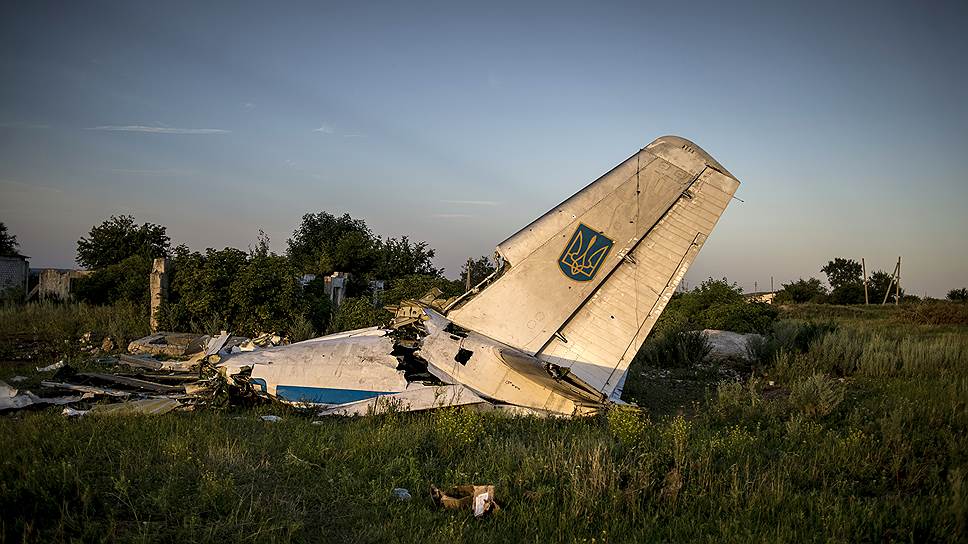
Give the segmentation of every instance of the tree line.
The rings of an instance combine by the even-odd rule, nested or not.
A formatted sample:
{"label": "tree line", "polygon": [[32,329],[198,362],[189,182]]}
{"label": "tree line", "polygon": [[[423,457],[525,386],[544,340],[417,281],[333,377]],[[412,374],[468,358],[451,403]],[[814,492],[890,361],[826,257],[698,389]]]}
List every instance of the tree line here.
{"label": "tree line", "polygon": [[[94,227],[77,242],[76,263],[92,272],[75,283],[74,294],[77,299],[92,304],[110,304],[127,301],[148,307],[148,276],[154,259],[167,256],[173,266],[169,281],[169,298],[158,313],[162,327],[169,330],[210,332],[223,329],[242,334],[276,331],[306,338],[328,332],[374,325],[384,320],[385,312],[378,305],[418,297],[436,286],[450,297],[464,292],[464,281],[444,278],[444,270],[434,265],[435,250],[423,241],[415,242],[405,235],[398,238],[376,236],[362,219],[322,212],[305,214],[289,240],[284,255],[271,252],[268,238],[261,230],[254,246],[245,250],[229,247],[195,252],[183,244],[173,246],[164,225],[138,222],[130,215],[113,216]],[[350,273],[343,303],[335,309],[324,291],[324,277],[338,271]],[[478,281],[494,270],[493,260],[484,257],[469,260],[460,273],[464,276],[470,268],[472,281]],[[376,305],[371,280],[383,280],[385,290]]]}

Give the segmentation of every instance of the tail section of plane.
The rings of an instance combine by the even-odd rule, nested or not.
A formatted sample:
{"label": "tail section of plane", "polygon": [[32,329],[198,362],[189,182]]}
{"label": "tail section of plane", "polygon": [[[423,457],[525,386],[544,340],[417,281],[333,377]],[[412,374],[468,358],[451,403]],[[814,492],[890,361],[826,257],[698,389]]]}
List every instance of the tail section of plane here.
{"label": "tail section of plane", "polygon": [[477,295],[448,312],[447,318],[455,323],[565,369],[582,382],[608,397],[615,387],[737,189],[739,182],[701,148],[684,139],[668,135],[655,141],[499,245],[497,250],[506,262],[506,271]]}

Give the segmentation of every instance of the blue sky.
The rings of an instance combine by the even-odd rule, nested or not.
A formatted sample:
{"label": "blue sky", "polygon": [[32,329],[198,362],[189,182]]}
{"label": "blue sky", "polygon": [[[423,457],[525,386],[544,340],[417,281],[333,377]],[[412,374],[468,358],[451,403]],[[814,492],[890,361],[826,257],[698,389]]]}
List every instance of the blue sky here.
{"label": "blue sky", "polygon": [[429,241],[451,277],[469,255],[489,254],[497,243],[661,134],[681,134],[706,149],[743,181],[737,196],[686,278],[692,286],[707,276],[727,276],[748,290],[819,273],[821,264],[836,256],[867,259],[869,269],[890,269],[899,254],[904,257],[904,286],[914,293],[941,296],[950,288],[968,286],[968,182],[960,161],[968,145],[968,44],[965,3],[679,3],[533,3],[53,2],[5,2],[0,11],[0,219],[17,235],[33,266],[71,266],[77,238],[109,215],[123,213],[167,226],[174,241],[197,248],[253,245],[260,228],[268,233],[279,252],[303,213],[324,210],[364,218],[376,233]]}

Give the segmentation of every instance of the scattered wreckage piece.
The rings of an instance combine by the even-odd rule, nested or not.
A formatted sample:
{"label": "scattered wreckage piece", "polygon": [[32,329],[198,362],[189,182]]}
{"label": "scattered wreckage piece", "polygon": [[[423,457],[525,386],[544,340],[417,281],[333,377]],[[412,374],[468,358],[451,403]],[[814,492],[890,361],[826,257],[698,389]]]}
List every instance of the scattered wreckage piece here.
{"label": "scattered wreckage piece", "polygon": [[732,359],[739,360],[749,360],[750,357],[748,349],[749,343],[755,339],[762,339],[762,335],[751,333],[747,334],[721,330],[706,329],[700,332],[706,337],[711,349],[705,360],[712,361],[720,361]]}
{"label": "scattered wreckage piece", "polygon": [[82,372],[77,374],[79,376],[124,385],[135,388],[160,393],[179,393],[184,391],[183,387],[179,386],[160,384],[140,379],[115,374],[93,373]]}
{"label": "scattered wreckage piece", "polygon": [[49,397],[40,397],[27,390],[21,391],[0,380],[0,411],[13,409],[15,410],[25,408],[29,406],[47,404],[62,405],[80,401],[85,398],[81,396]]}
{"label": "scattered wreckage piece", "polygon": [[124,398],[132,395],[132,392],[93,386],[59,382],[43,381],[40,385],[46,388],[76,391],[97,396],[97,395]]}
{"label": "scattered wreckage piece", "polygon": [[55,371],[65,367],[67,363],[63,360],[62,360],[52,364],[42,367],[36,367],[36,371],[40,372],[44,372]]}
{"label": "scattered wreckage piece", "polygon": [[442,490],[431,484],[431,496],[434,502],[441,508],[457,510],[462,509],[470,509],[475,517],[480,517],[487,513],[497,513],[501,508],[495,500],[495,490],[493,485],[461,485]]}
{"label": "scattered wreckage piece", "polygon": [[127,351],[132,354],[145,354],[157,356],[182,357],[189,356],[198,352],[203,351],[210,337],[202,334],[167,332],[158,332],[130,342]]}
{"label": "scattered wreckage piece", "polygon": [[385,330],[370,328],[310,340],[289,345],[231,355],[217,367],[231,385],[251,387],[257,394],[299,406],[346,404],[387,394],[405,391],[408,385],[406,370],[399,368],[400,362],[393,353],[394,343]]}

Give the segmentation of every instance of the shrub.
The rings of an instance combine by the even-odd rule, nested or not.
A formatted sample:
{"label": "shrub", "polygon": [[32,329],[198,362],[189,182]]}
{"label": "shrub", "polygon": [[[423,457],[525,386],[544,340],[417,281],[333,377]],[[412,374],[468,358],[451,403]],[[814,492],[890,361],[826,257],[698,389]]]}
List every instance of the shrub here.
{"label": "shrub", "polygon": [[823,374],[813,374],[813,375],[794,381],[791,387],[789,402],[794,408],[807,417],[823,417],[832,413],[842,401],[844,397],[844,389],[839,383]]}
{"label": "shrub", "polygon": [[968,288],[961,288],[959,289],[953,289],[947,293],[947,299],[954,302],[968,302]]}
{"label": "shrub", "polygon": [[107,265],[94,271],[87,276],[74,280],[74,295],[80,301],[99,305],[126,302],[147,305],[149,297],[149,279],[152,263],[152,258],[141,254],[128,257],[116,264]]}
{"label": "shrub", "polygon": [[715,280],[709,278],[694,290],[674,295],[656,323],[653,334],[657,336],[673,331],[710,329],[725,330],[743,333],[762,333],[768,331],[778,314],[778,309],[771,305],[753,302],[747,302],[738,286],[728,283],[727,279]]}
{"label": "shrub", "polygon": [[332,333],[358,329],[379,325],[389,320],[389,314],[382,308],[374,307],[369,297],[352,297],[343,300],[333,315],[329,330]]}
{"label": "shrub", "polygon": [[864,288],[862,284],[856,284],[852,283],[839,286],[832,291],[828,298],[828,302],[832,304],[846,305],[855,304],[860,304],[864,303]]}
{"label": "shrub", "polygon": [[460,449],[479,441],[485,432],[483,416],[480,412],[469,408],[461,407],[445,407],[434,410],[434,431],[441,450]]}
{"label": "shrub", "polygon": [[705,333],[698,331],[678,331],[664,333],[656,337],[650,337],[637,354],[635,358],[639,363],[654,367],[669,368],[693,366],[703,361],[710,352],[712,348]]}
{"label": "shrub", "polygon": [[826,302],[827,291],[819,279],[815,278],[811,278],[807,280],[802,279],[786,284],[782,284],[781,290],[777,292],[774,302],[779,304],[782,303],[793,303],[797,304],[811,302],[815,303]]}
{"label": "shrub", "polygon": [[747,342],[747,352],[750,360],[767,365],[773,363],[777,354],[781,352],[794,353],[806,353],[816,340],[838,329],[837,323],[830,321],[807,321],[783,320],[775,323],[769,334],[761,337],[750,337]]}
{"label": "shrub", "polygon": [[607,415],[608,429],[610,434],[619,441],[626,444],[635,444],[641,441],[642,438],[651,423],[642,410],[636,408],[623,406],[613,406],[609,408]]}
{"label": "shrub", "polygon": [[968,305],[956,303],[939,301],[935,302],[905,305],[901,306],[895,315],[896,319],[902,322],[920,325],[968,325]]}

